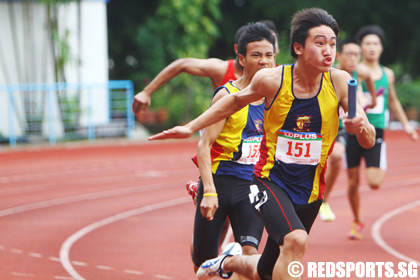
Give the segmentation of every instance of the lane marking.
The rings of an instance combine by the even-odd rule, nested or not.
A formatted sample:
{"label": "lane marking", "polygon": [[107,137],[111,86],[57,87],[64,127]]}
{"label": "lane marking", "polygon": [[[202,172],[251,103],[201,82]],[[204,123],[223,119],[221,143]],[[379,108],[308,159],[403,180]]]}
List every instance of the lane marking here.
{"label": "lane marking", "polygon": [[[126,269],[122,271],[124,272],[123,273],[135,275],[143,275],[143,273],[144,272]],[[102,270],[110,270],[108,271],[116,270],[116,268],[104,265],[96,265],[95,268]],[[41,258],[45,257],[42,254],[34,252],[30,252],[26,254],[31,257],[37,258]],[[76,266],[81,266],[85,267],[89,266],[89,264],[85,262],[77,261],[72,261],[72,264]],[[57,279],[72,279],[74,280],[74,278],[70,276],[55,276],[52,278]],[[23,254],[24,250],[12,248],[13,249],[8,249],[12,252],[15,252],[19,254]],[[25,277],[25,274],[27,277],[27,274],[20,272],[11,272],[16,276],[20,276]],[[60,259],[55,257],[49,257],[48,259],[55,262],[60,262]],[[4,250],[5,247],[2,245],[0,245],[0,249],[1,248]],[[35,277],[35,274],[33,274],[33,277]]]}
{"label": "lane marking", "polygon": [[31,252],[27,254],[31,257],[38,258],[43,258],[43,255],[39,253]]}
{"label": "lane marking", "polygon": [[162,275],[154,275],[155,278],[162,279],[172,279],[174,278]]}
{"label": "lane marking", "polygon": [[115,269],[114,268],[109,266],[103,265],[96,265],[95,267],[102,270],[106,270],[110,271]]}
{"label": "lane marking", "polygon": [[56,257],[49,257],[48,259],[55,262],[60,262],[61,261],[60,258]]}
{"label": "lane marking", "polygon": [[[381,186],[379,190],[393,189],[396,188],[417,186],[420,185],[420,177],[418,178],[412,178],[404,180],[398,180],[390,182],[384,182],[382,186]],[[347,187],[346,189],[342,189],[333,191],[330,195],[331,197],[335,197],[346,196],[347,194]],[[369,185],[364,185],[360,186],[360,192],[365,192],[372,191]]]}
{"label": "lane marking", "polygon": [[123,219],[153,211],[185,203],[190,202],[190,197],[183,197],[181,198],[175,199],[154,204],[141,207],[141,208],[131,210],[112,216],[91,224],[81,229],[75,233],[65,240],[60,249],[60,259],[62,264],[64,268],[71,276],[77,280],[85,280],[74,268],[71,263],[69,256],[71,248],[73,244],[86,235],[91,232],[99,228]]}
{"label": "lane marking", "polygon": [[15,272],[11,272],[11,275],[14,276],[20,277],[35,278],[36,276],[36,275],[31,273]]}
{"label": "lane marking", "polygon": [[124,270],[124,272],[128,274],[139,275],[143,275],[143,272],[132,270]]}
{"label": "lane marking", "polygon": [[[0,217],[3,217],[24,212],[34,210],[55,206],[71,203],[110,197],[115,196],[136,193],[147,192],[153,190],[159,190],[169,188],[173,188],[173,186],[177,184],[181,184],[179,180],[178,182],[172,183],[170,186],[166,183],[160,183],[150,184],[146,186],[131,187],[122,189],[116,189],[105,191],[100,192],[77,195],[68,197],[55,199],[23,205],[6,209],[0,210]],[[185,183],[184,181],[181,182]]]}
{"label": "lane marking", "polygon": [[10,252],[17,254],[23,254],[23,250],[13,248],[9,250],[12,251]]}
{"label": "lane marking", "polygon": [[77,261],[72,261],[72,264],[78,266],[85,266],[85,267],[89,265],[85,262]]}
{"label": "lane marking", "polygon": [[395,257],[407,262],[416,262],[420,267],[420,261],[409,257],[399,252],[386,243],[382,237],[380,232],[383,224],[393,217],[409,210],[416,207],[420,206],[420,200],[418,200],[405,205],[401,207],[395,209],[385,214],[375,221],[373,225],[371,230],[371,234],[375,242],[384,250]]}

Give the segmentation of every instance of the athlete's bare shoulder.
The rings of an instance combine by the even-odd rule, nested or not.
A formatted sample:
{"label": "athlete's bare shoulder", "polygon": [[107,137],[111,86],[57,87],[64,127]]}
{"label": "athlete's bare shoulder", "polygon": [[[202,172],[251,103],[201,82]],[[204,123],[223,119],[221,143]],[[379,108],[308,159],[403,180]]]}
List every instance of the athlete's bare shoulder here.
{"label": "athlete's bare shoulder", "polygon": [[269,99],[275,96],[281,84],[283,69],[282,65],[275,68],[268,68],[262,69],[256,73],[253,79],[251,84],[252,90]]}
{"label": "athlete's bare shoulder", "polygon": [[343,70],[338,69],[336,68],[332,68],[331,71],[331,78],[334,85],[335,91],[336,89],[337,96],[340,100],[347,97],[348,83],[349,79],[351,79],[351,77],[349,73]]}
{"label": "athlete's bare shoulder", "polygon": [[394,72],[393,70],[387,67],[384,67],[384,70],[387,77],[389,83],[394,83],[395,79]]}
{"label": "athlete's bare shoulder", "polygon": [[343,70],[335,68],[332,68],[331,71],[331,77],[335,85],[337,83],[343,83],[341,82],[347,83],[348,81],[351,77],[349,73]]}
{"label": "athlete's bare shoulder", "polygon": [[269,86],[272,84],[279,84],[276,82],[281,82],[283,70],[283,66],[282,65],[274,68],[266,68],[262,69],[256,73],[254,77],[253,82],[259,83],[265,86]]}

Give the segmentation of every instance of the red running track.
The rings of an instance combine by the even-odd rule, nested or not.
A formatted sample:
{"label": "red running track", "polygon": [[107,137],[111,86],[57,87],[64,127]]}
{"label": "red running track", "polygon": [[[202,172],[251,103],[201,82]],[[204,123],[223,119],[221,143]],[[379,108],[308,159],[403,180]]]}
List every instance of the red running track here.
{"label": "red running track", "polygon": [[[112,280],[151,279],[195,279],[189,254],[189,246],[192,232],[194,207],[185,190],[186,181],[197,178],[198,172],[190,159],[196,149],[196,140],[133,143],[126,141],[102,144],[61,144],[54,147],[29,147],[12,150],[3,149],[0,153],[0,280],[17,279],[89,279]],[[388,154],[388,171],[382,189],[375,191],[368,190],[363,180],[362,213],[366,225],[364,241],[350,241],[345,239],[351,223],[351,214],[345,194],[346,176],[343,170],[329,202],[337,216],[336,222],[326,223],[317,220],[311,233],[305,261],[346,261],[350,262],[385,261],[397,263],[401,261],[414,261],[420,264],[420,225],[418,217],[420,213],[420,143],[410,141],[406,135],[399,131],[388,131],[386,135]]]}

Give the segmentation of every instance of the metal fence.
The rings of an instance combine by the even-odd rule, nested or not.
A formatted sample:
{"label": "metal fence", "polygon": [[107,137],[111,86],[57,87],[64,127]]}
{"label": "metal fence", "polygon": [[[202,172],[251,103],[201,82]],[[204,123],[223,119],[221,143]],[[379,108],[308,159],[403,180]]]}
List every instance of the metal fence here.
{"label": "metal fence", "polygon": [[131,137],[134,130],[134,116],[131,110],[131,104],[133,97],[133,85],[131,81],[109,81],[108,83],[98,84],[70,84],[66,83],[38,84],[0,85],[0,141],[11,146],[23,143],[47,141],[52,145],[60,141],[67,141],[79,139],[86,139],[93,140],[99,137]]}

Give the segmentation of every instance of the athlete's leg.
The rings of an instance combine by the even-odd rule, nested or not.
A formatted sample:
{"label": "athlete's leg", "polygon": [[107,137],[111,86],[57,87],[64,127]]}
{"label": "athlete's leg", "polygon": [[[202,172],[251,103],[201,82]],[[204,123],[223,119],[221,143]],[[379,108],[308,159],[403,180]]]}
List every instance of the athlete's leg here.
{"label": "athlete's leg", "polygon": [[330,194],[334,186],[338,176],[342,168],[343,164],[343,160],[345,152],[345,144],[341,142],[337,140],[335,144],[332,152],[328,158],[328,164],[326,174],[326,187],[324,193],[324,200],[319,211],[320,217],[322,221],[335,221],[335,215],[330,206],[328,200]]}
{"label": "athlete's leg", "polygon": [[369,167],[367,168],[366,169],[366,178],[369,185],[371,189],[375,190],[379,189],[383,182],[383,181],[385,174],[385,170],[383,170],[377,167]]}
{"label": "athlete's leg", "polygon": [[366,178],[369,185],[371,189],[377,190],[382,185],[387,167],[386,144],[383,139],[383,135],[384,133],[382,129],[376,129],[376,141],[375,146],[370,149],[365,151],[365,155],[364,156],[366,164]]}
{"label": "athlete's leg", "polygon": [[[256,206],[261,205],[256,209],[259,209],[267,231],[270,237],[274,242],[274,246],[279,246],[276,251],[281,253],[275,262],[273,272],[273,279],[291,279],[287,269],[290,262],[295,261],[301,261],[305,253],[307,244],[308,236],[304,226],[297,213],[297,209],[301,206],[294,204],[287,193],[280,187],[267,179],[257,178],[252,182],[258,185],[260,193],[260,202],[253,203]],[[317,201],[316,206],[310,210],[310,216],[315,219],[322,201]],[[268,199],[262,199],[266,197]]]}
{"label": "athlete's leg", "polygon": [[305,230],[295,230],[285,235],[283,244],[280,248],[280,257],[278,258],[273,271],[273,279],[297,279],[290,276],[288,270],[288,266],[291,262],[296,261],[301,262],[306,250],[308,240],[308,236]]}
{"label": "athlete's leg", "polygon": [[345,152],[345,146],[340,142],[336,142],[334,146],[333,150],[328,159],[328,165],[326,173],[326,186],[324,194],[324,201],[327,201],[331,191],[332,190],[337,178],[338,178],[339,173],[343,166],[343,160]]}
{"label": "athlete's leg", "polygon": [[359,212],[360,208],[360,199],[359,184],[360,182],[359,167],[355,167],[347,169],[348,179],[348,187],[347,194],[351,209],[354,219],[355,223],[360,221],[360,216]]}
{"label": "athlete's leg", "polygon": [[252,255],[241,255],[231,256],[226,258],[223,264],[223,271],[234,271],[250,280],[260,280],[257,270],[257,265],[259,260],[261,256],[260,254],[256,254]]}
{"label": "athlete's leg", "polygon": [[225,222],[221,238],[220,244],[220,248],[223,252],[223,250],[231,241],[231,238],[233,234],[229,218],[227,217]]}
{"label": "athlete's leg", "polygon": [[223,179],[219,176],[213,176],[218,196],[219,206],[212,221],[209,221],[201,215],[200,205],[203,198],[203,188],[201,180],[199,184],[197,196],[197,202],[195,214],[193,235],[192,258],[194,271],[196,272],[198,268],[204,261],[218,256],[220,238],[225,220],[227,215],[227,210],[229,207],[229,200],[228,195],[223,191],[226,190]]}

